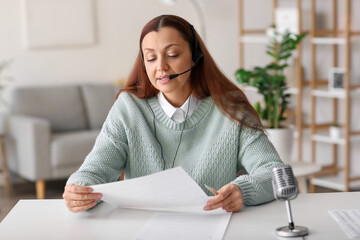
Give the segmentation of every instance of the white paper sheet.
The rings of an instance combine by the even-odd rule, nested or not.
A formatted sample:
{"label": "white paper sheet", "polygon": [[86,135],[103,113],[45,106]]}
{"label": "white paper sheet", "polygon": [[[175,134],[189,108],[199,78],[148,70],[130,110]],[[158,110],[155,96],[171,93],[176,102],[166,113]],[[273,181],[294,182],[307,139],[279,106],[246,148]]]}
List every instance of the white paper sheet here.
{"label": "white paper sheet", "polygon": [[184,213],[154,213],[152,216],[141,229],[135,237],[136,240],[169,240],[167,239],[178,240],[190,239],[197,240],[221,240],[223,237],[230,219],[231,217],[231,213],[224,213],[226,212],[212,215]]}
{"label": "white paper sheet", "polygon": [[126,208],[168,208],[181,209],[182,207],[197,206],[202,209],[209,198],[193,179],[180,167],[176,167],[168,170],[142,177],[117,182],[91,186],[95,192],[98,192],[104,194],[102,200],[114,206]]}
{"label": "white paper sheet", "polygon": [[349,209],[347,210],[329,210],[329,214],[333,217],[350,239],[360,238],[360,209]]}

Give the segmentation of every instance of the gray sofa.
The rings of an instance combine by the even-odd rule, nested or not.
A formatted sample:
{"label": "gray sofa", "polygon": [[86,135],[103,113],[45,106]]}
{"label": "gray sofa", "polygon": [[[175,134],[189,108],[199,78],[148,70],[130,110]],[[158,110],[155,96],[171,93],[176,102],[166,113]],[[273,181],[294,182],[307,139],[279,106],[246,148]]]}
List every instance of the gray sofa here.
{"label": "gray sofa", "polygon": [[36,86],[25,86],[13,88],[9,103],[10,113],[7,118],[6,153],[10,171],[25,179],[36,182],[37,198],[45,198],[45,180],[65,179],[72,173],[77,170],[93,147],[96,138],[107,115],[114,101],[119,87],[111,84],[95,84],[87,83],[83,84]]}

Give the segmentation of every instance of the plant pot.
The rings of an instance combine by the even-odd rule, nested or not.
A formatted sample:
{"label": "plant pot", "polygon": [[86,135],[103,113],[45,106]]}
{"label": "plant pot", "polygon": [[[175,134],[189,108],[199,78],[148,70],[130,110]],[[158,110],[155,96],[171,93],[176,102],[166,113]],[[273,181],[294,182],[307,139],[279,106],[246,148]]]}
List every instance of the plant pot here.
{"label": "plant pot", "polygon": [[284,163],[290,163],[291,161],[292,154],[293,144],[294,139],[293,138],[294,130],[291,128],[280,128],[278,129],[266,129],[268,136],[269,139],[272,143],[279,154],[279,155],[281,159]]}
{"label": "plant pot", "polygon": [[341,128],[339,127],[331,126],[329,130],[329,134],[331,138],[341,138]]}

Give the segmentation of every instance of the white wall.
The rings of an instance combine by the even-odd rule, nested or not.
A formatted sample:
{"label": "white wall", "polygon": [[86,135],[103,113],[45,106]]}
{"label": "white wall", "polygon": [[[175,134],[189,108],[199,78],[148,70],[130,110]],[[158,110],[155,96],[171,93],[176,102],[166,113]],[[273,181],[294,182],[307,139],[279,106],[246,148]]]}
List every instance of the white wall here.
{"label": "white wall", "polygon": [[[138,41],[141,30],[144,24],[157,15],[170,13],[181,16],[194,25],[198,32],[200,32],[200,22],[196,11],[190,0],[178,0],[173,6],[165,5],[159,0],[95,0],[96,44],[88,46],[69,47],[40,49],[29,49],[24,46],[24,36],[23,7],[22,0],[0,0],[0,59],[12,59],[11,68],[7,71],[14,79],[14,84],[53,83],[84,81],[113,81],[120,78],[124,79],[128,76],[138,51]],[[200,0],[199,2],[205,16],[207,36],[207,45],[215,60],[228,77],[234,79],[233,74],[238,66],[237,35],[237,1],[231,0]]]}

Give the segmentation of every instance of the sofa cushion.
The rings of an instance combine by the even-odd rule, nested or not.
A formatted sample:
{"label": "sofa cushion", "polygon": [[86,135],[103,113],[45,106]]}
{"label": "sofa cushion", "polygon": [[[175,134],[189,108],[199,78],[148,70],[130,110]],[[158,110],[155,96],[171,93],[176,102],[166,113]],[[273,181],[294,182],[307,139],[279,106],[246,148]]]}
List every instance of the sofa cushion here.
{"label": "sofa cushion", "polygon": [[101,130],[95,130],[91,131],[87,130],[88,131],[78,131],[74,132],[62,133],[53,134],[51,144],[51,163],[52,169],[67,168],[74,167],[77,169],[83,162],[85,158],[89,153],[93,147],[95,143],[96,138],[100,131]]}
{"label": "sofa cushion", "polygon": [[87,124],[83,102],[80,93],[79,87],[75,85],[67,86],[68,85],[60,86],[51,85],[53,86],[23,86],[15,88],[12,93],[10,103],[10,110],[12,113],[32,116],[47,119],[50,123],[53,131],[66,131],[86,129]]}
{"label": "sofa cushion", "polygon": [[85,109],[88,121],[89,127],[92,129],[100,129],[107,116],[108,112],[115,101],[116,93],[117,93],[116,88],[113,84],[88,84],[81,86],[82,93],[84,101]]}

